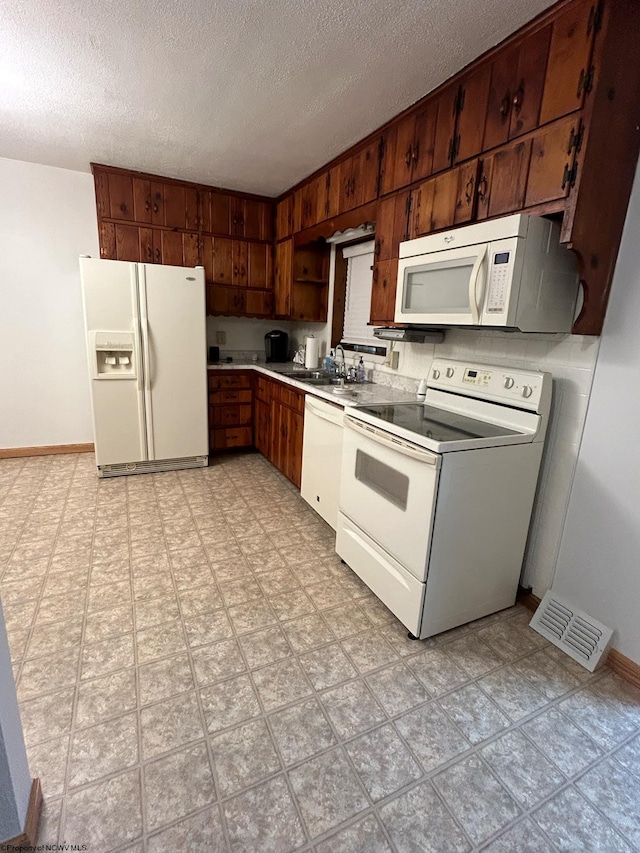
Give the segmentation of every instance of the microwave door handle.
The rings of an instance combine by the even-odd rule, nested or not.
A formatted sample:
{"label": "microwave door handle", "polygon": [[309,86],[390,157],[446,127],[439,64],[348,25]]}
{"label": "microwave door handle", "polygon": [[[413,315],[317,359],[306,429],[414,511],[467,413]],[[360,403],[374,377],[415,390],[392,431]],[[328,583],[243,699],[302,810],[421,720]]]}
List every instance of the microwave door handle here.
{"label": "microwave door handle", "polygon": [[485,277],[484,262],[487,252],[486,245],[481,248],[475,261],[471,273],[469,283],[469,301],[471,309],[472,319],[473,325],[480,325],[480,310],[479,306],[482,295],[478,296],[478,284],[481,284],[480,290],[484,291],[484,281]]}

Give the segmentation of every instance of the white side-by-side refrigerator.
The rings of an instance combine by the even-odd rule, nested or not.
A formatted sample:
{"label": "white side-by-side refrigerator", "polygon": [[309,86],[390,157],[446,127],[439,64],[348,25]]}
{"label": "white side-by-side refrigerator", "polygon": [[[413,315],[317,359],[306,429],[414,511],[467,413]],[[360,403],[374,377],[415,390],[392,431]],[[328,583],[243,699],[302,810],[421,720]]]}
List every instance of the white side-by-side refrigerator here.
{"label": "white side-by-side refrigerator", "polygon": [[100,477],[207,466],[208,456],[205,283],[204,269],[133,263],[81,257],[80,263],[91,392],[97,471]]}

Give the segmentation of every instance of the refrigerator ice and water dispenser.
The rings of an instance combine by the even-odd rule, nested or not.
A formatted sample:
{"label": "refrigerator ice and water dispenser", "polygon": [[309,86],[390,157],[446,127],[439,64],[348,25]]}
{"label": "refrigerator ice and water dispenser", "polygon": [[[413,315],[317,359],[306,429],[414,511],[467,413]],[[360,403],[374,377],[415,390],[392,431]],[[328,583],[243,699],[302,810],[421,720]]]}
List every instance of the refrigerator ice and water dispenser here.
{"label": "refrigerator ice and water dispenser", "polygon": [[110,332],[96,331],[92,333],[94,345],[90,348],[93,354],[92,367],[92,378],[97,379],[136,379],[135,358],[134,359],[135,347],[134,334],[130,332]]}

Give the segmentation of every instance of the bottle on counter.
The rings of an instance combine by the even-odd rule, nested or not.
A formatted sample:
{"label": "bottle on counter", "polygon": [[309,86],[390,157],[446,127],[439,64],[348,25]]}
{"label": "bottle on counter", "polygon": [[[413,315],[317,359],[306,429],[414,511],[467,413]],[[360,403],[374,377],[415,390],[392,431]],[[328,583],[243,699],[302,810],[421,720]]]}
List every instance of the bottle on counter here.
{"label": "bottle on counter", "polygon": [[366,382],[366,371],[362,355],[357,366],[356,375],[356,382]]}
{"label": "bottle on counter", "polygon": [[327,373],[332,374],[335,372],[334,357],[334,352],[332,348],[329,355],[325,356],[323,364],[324,364],[324,369]]}
{"label": "bottle on counter", "polygon": [[420,402],[425,402],[427,387],[426,381],[423,377],[420,382],[418,387],[417,394],[417,400]]}

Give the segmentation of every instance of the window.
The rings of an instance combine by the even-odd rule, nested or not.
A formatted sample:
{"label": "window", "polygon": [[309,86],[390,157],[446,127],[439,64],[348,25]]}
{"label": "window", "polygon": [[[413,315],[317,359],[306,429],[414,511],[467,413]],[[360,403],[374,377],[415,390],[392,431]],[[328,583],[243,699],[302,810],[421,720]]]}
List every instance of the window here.
{"label": "window", "polygon": [[367,241],[342,248],[343,257],[347,260],[347,277],[343,331],[342,340],[347,343],[374,345],[378,345],[379,341],[373,336],[373,327],[369,326],[370,309],[372,286],[372,269],[374,262],[374,241]]}

